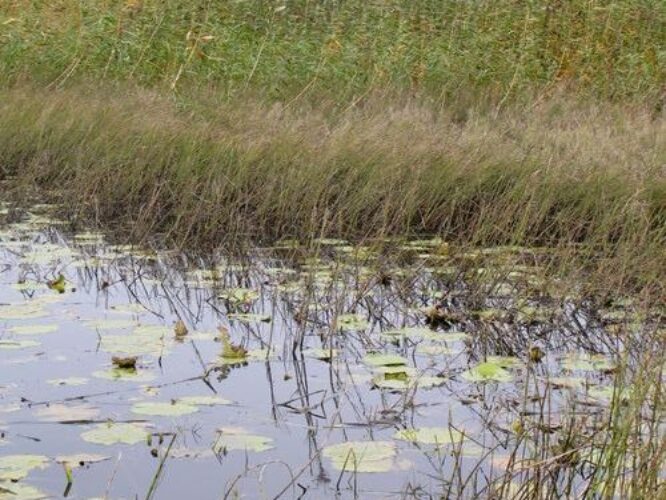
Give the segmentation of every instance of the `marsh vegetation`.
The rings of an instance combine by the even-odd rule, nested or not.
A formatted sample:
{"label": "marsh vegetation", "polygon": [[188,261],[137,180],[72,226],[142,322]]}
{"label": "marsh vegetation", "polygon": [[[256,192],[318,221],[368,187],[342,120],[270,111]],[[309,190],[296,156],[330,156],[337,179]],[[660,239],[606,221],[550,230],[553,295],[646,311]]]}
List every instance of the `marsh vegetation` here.
{"label": "marsh vegetation", "polygon": [[237,2],[8,0],[0,8],[0,498],[88,497],[203,498],[368,498],[650,498],[664,496],[664,429],[663,378],[666,317],[666,93],[666,3],[657,0],[595,1],[241,1]]}

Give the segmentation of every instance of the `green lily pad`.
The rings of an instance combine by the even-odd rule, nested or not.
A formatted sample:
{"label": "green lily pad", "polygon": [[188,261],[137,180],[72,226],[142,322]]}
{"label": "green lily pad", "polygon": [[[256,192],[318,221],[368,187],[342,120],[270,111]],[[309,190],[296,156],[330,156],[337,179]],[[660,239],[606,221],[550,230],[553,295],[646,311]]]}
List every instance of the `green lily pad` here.
{"label": "green lily pad", "polygon": [[445,427],[425,427],[416,429],[406,429],[398,431],[394,434],[394,438],[420,444],[430,444],[438,446],[442,446],[459,443],[464,439],[464,435],[458,431]]}
{"label": "green lily pad", "polygon": [[104,371],[96,371],[92,373],[92,376],[108,380],[119,381],[147,382],[155,379],[155,375],[147,371],[125,368],[114,367]]}
{"label": "green lily pad", "polygon": [[247,313],[233,313],[226,316],[231,320],[235,320],[248,323],[257,322],[263,322],[267,323],[271,321],[271,317],[268,315],[257,314]]}
{"label": "green lily pad", "polygon": [[571,354],[562,360],[562,368],[571,371],[585,371],[589,372],[598,371],[609,371],[614,368],[614,364],[609,359],[602,355],[597,355]]}
{"label": "green lily pad", "polygon": [[0,500],[40,500],[49,498],[51,497],[38,489],[30,485],[21,483],[13,483],[9,484],[0,484]]}
{"label": "green lily pad", "polygon": [[368,322],[363,316],[352,314],[344,314],[337,317],[337,322],[338,328],[348,331],[355,331],[364,330],[368,327]]}
{"label": "green lily pad", "polygon": [[333,358],[335,358],[338,354],[337,350],[335,349],[314,348],[310,348],[302,351],[303,356],[324,361],[328,361]]}
{"label": "green lily pad", "polygon": [[121,423],[110,423],[106,424],[99,424],[94,428],[81,434],[82,439],[89,442],[103,445],[126,444],[132,445],[146,440],[147,432],[146,428],[137,424]]}
{"label": "green lily pad", "polygon": [[88,379],[81,377],[67,377],[69,378],[52,379],[48,379],[46,382],[51,385],[61,386],[79,386],[84,385],[88,383]]}
{"label": "green lily pad", "polygon": [[90,420],[94,418],[99,414],[99,410],[96,408],[84,405],[52,404],[36,410],[35,414],[43,420],[51,422],[60,422],[64,423]]}
{"label": "green lily pad", "polygon": [[369,365],[374,366],[403,366],[407,364],[408,360],[401,356],[390,354],[372,353],[367,355],[363,358],[363,362]]}
{"label": "green lily pad", "polygon": [[0,350],[15,350],[22,349],[39,346],[40,344],[39,342],[30,340],[0,340]]}
{"label": "green lily pad", "polygon": [[50,333],[54,332],[58,330],[58,324],[35,324],[33,325],[28,325],[16,326],[10,327],[8,331],[13,334],[20,335],[36,335]]}
{"label": "green lily pad", "polygon": [[110,459],[111,457],[102,455],[94,454],[81,453],[77,454],[58,456],[55,459],[56,462],[62,464],[67,464],[70,468],[74,468],[83,467],[88,465],[105,461]]}
{"label": "green lily pad", "polygon": [[127,329],[136,326],[136,321],[124,319],[102,319],[98,320],[88,320],[84,322],[87,326],[96,330],[112,330]]}
{"label": "green lily pad", "polygon": [[10,320],[33,319],[40,318],[45,316],[49,313],[38,304],[15,304],[13,305],[0,306],[0,320]]}
{"label": "green lily pad", "polygon": [[394,443],[387,441],[351,441],[325,447],[323,450],[323,455],[331,460],[333,467],[338,470],[362,473],[387,472],[393,468],[396,455],[396,449]]}
{"label": "green lily pad", "polygon": [[245,451],[260,452],[266,451],[273,448],[273,440],[267,437],[248,433],[245,429],[229,427],[218,428],[219,436],[213,447],[219,452],[225,452],[237,450]]}
{"label": "green lily pad", "polygon": [[219,299],[226,300],[232,303],[237,304],[249,304],[253,302],[258,299],[260,295],[257,291],[249,289],[243,288],[236,288],[222,291],[218,296]]}
{"label": "green lily pad", "polygon": [[27,454],[23,455],[9,455],[0,457],[0,481],[18,481],[25,478],[33,469],[43,469],[49,466],[50,462],[48,457],[41,455],[32,455]]}
{"label": "green lily pad", "polygon": [[463,372],[461,376],[466,380],[472,382],[487,382],[491,381],[498,382],[510,382],[513,378],[510,372],[505,369],[499,364],[488,361],[477,365],[477,366],[465,372]]}
{"label": "green lily pad", "polygon": [[172,402],[148,402],[138,403],[132,406],[131,411],[137,414],[155,416],[178,416],[190,414],[197,412],[198,410],[197,406],[185,403],[181,401],[176,401]]}
{"label": "green lily pad", "polygon": [[228,405],[233,403],[226,399],[216,396],[188,396],[184,397],[178,398],[178,402],[186,405],[199,406],[205,406]]}

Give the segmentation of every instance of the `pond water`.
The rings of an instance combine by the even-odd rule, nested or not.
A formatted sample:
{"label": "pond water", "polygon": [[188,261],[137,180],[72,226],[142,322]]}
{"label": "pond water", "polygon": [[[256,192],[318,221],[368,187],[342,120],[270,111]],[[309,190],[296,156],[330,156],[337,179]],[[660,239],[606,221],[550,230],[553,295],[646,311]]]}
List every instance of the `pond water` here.
{"label": "pond water", "polygon": [[[78,498],[403,498],[515,496],[528,491],[535,464],[576,449],[576,458],[551,481],[553,490],[572,497],[589,487],[590,471],[608,433],[603,430],[612,398],[627,398],[631,388],[614,390],[616,365],[626,351],[616,332],[628,322],[636,329],[658,328],[660,319],[637,323],[630,299],[604,311],[587,309],[572,288],[546,278],[542,267],[546,250],[513,248],[455,250],[437,239],[407,242],[385,241],[359,248],[337,240],[319,240],[316,254],[290,242],[253,250],[243,258],[217,255],[208,259],[108,243],[103,235],[87,232],[71,234],[45,213],[46,207],[36,207],[0,229],[0,499],[61,497]],[[574,425],[587,440],[566,447]]]}

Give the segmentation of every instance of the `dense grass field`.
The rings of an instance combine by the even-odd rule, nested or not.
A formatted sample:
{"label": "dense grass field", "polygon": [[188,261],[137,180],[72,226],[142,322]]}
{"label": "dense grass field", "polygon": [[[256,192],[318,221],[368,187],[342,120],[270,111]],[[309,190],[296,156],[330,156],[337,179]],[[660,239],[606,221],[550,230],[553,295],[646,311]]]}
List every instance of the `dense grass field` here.
{"label": "dense grass field", "polygon": [[223,240],[329,236],[371,237],[435,232],[460,243],[576,246],[581,254],[596,256],[595,265],[619,275],[651,281],[663,268],[666,221],[666,139],[663,108],[666,88],[666,5],[659,0],[599,1],[342,1],[238,2],[15,0],[0,4],[0,80],[1,84],[0,171],[14,192],[42,188],[80,214],[93,215],[101,222],[131,222],[135,237],[159,233],[184,246],[215,246]]}

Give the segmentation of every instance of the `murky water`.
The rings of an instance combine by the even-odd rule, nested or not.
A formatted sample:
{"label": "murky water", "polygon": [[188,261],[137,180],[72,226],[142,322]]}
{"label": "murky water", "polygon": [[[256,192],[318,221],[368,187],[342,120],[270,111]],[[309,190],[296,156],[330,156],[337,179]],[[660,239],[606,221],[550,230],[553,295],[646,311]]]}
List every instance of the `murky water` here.
{"label": "murky water", "polygon": [[[176,254],[108,244],[100,234],[66,235],[53,221],[34,214],[0,228],[0,498],[95,498],[332,498],[468,497],[517,494],[531,473],[527,466],[506,475],[508,466],[552,457],[572,414],[584,415],[584,428],[594,429],[606,418],[613,389],[614,353],[621,352],[611,324],[631,316],[628,303],[604,313],[586,311],[561,285],[544,282],[539,252],[520,249],[492,249],[455,255],[439,240],[396,244],[378,252],[336,241],[322,241],[317,260],[286,241],[280,248],[258,249],[247,259],[217,258],[211,263]],[[584,463],[553,483],[572,495],[587,485]]]}

